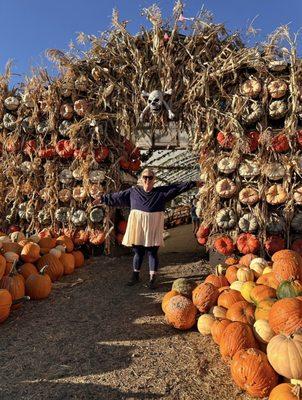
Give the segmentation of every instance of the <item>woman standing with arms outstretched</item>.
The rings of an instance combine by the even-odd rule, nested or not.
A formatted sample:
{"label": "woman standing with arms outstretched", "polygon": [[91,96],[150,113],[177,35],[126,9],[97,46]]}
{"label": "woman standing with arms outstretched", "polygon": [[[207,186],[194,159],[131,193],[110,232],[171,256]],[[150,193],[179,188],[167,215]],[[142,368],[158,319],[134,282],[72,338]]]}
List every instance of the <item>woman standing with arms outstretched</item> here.
{"label": "woman standing with arms outstretched", "polygon": [[139,181],[137,185],[122,191],[104,195],[100,199],[95,201],[94,204],[103,203],[109,206],[118,207],[126,207],[130,208],[130,212],[128,220],[127,227],[122,243],[125,246],[132,247],[134,252],[133,265],[133,271],[131,277],[127,285],[132,286],[139,282],[139,274],[145,253],[148,254],[150,278],[148,285],[149,289],[155,289],[155,284],[156,274],[159,266],[158,251],[159,247],[163,244],[164,216],[165,204],[180,194],[185,192],[195,187],[200,187],[203,183],[194,181],[179,183],[163,186],[154,187],[155,179],[155,174],[152,169],[147,168],[142,171]]}

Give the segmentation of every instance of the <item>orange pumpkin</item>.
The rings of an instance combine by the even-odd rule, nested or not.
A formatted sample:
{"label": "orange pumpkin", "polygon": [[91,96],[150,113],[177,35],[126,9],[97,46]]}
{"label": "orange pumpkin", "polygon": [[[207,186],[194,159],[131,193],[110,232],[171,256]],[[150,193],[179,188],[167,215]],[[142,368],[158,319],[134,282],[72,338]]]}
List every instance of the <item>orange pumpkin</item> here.
{"label": "orange pumpkin", "polygon": [[256,253],[258,252],[260,247],[260,243],[257,237],[254,235],[250,233],[243,233],[238,236],[236,243],[239,252],[244,253],[242,254]]}
{"label": "orange pumpkin", "polygon": [[292,250],[286,249],[276,252],[272,257],[272,261],[275,262],[284,259],[288,260],[289,259],[293,259],[299,263],[299,264],[302,263],[302,259],[300,255],[296,252]]}
{"label": "orange pumpkin", "polygon": [[78,268],[83,266],[85,262],[84,256],[82,252],[78,250],[76,251],[72,251],[72,253],[70,253],[74,256],[75,264],[75,268]]}
{"label": "orange pumpkin", "polygon": [[241,349],[235,354],[231,362],[231,375],[237,386],[247,391],[247,393],[254,397],[258,397],[262,398],[269,395],[270,391],[278,384],[278,376],[268,361],[266,354],[259,350],[254,348],[250,348],[248,349]]}
{"label": "orange pumpkin", "polygon": [[273,389],[270,394],[268,400],[299,400],[299,396],[301,398],[299,395],[300,390],[301,390],[299,386],[295,386],[291,384],[287,383],[282,383],[273,388]]}
{"label": "orange pumpkin", "polygon": [[227,309],[231,307],[234,304],[239,301],[243,301],[244,299],[240,292],[236,290],[230,289],[226,289],[219,295],[218,300],[218,306],[221,306]]}
{"label": "orange pumpkin", "polygon": [[29,275],[36,274],[38,274],[38,271],[34,264],[30,263],[25,263],[18,268],[18,272],[23,276],[25,280],[27,279]]}
{"label": "orange pumpkin", "polygon": [[213,246],[216,250],[218,252],[221,254],[226,255],[232,254],[233,253],[235,248],[234,244],[232,240],[229,236],[224,235],[215,239]]}
{"label": "orange pumpkin", "polygon": [[231,284],[235,281],[237,280],[237,271],[238,269],[236,265],[232,265],[227,268],[225,276],[228,282]]}
{"label": "orange pumpkin", "polygon": [[9,291],[5,289],[0,289],[0,323],[4,322],[8,317],[10,313],[12,302],[12,297]]}
{"label": "orange pumpkin", "polygon": [[54,256],[50,254],[44,254],[37,262],[37,268],[40,270],[44,267],[46,266],[46,272],[50,277],[52,281],[53,282],[59,279],[63,276],[64,271],[64,267],[60,260],[58,259]]}
{"label": "orange pumpkin", "polygon": [[40,258],[40,247],[38,244],[30,242],[30,243],[25,244],[21,252],[21,259],[26,263],[32,263],[36,261]]}
{"label": "orange pumpkin", "polygon": [[257,342],[254,337],[252,328],[247,324],[240,322],[233,322],[227,326],[222,334],[220,341],[220,352],[224,361],[232,359],[236,352],[242,349],[254,348],[258,348]]}
{"label": "orange pumpkin", "polygon": [[165,308],[166,313],[165,314],[167,322],[171,325],[177,329],[184,330],[190,329],[196,323],[196,319],[197,309],[193,304],[191,300],[186,297],[180,295],[176,295],[169,300]]}
{"label": "orange pumpkin", "polygon": [[238,258],[232,256],[225,259],[227,260],[224,261],[227,266],[230,266],[235,265],[239,262]]}
{"label": "orange pumpkin", "polygon": [[214,285],[215,287],[220,288],[225,286],[229,286],[229,283],[226,277],[222,275],[220,275],[210,274],[210,276],[209,274],[205,280],[205,283],[210,283]]}
{"label": "orange pumpkin", "polygon": [[250,264],[253,259],[259,257],[256,255],[251,253],[247,253],[249,254],[246,254],[240,258],[239,263],[242,267],[243,266],[249,267]]}
{"label": "orange pumpkin", "polygon": [[214,305],[215,305],[219,294],[217,287],[216,287],[210,283],[202,283],[195,288],[192,293],[192,297],[193,303],[197,308],[200,312],[205,313]]}
{"label": "orange pumpkin", "polygon": [[42,237],[39,242],[38,245],[39,243],[40,248],[45,248],[50,250],[56,246],[56,239],[55,239],[51,237]]}
{"label": "orange pumpkin", "polygon": [[15,242],[3,242],[2,245],[2,251],[3,253],[12,252],[17,254],[20,255],[22,250],[22,246],[19,244]]}
{"label": "orange pumpkin", "polygon": [[255,307],[251,304],[244,300],[235,303],[228,309],[226,314],[226,318],[232,321],[237,321],[245,323],[251,325],[253,325],[254,321],[254,317]]}
{"label": "orange pumpkin", "polygon": [[73,242],[71,238],[65,235],[64,235],[57,237],[56,244],[58,245],[62,245],[66,248],[66,252],[69,253],[73,252],[74,246]]}
{"label": "orange pumpkin", "polygon": [[63,264],[64,270],[64,275],[68,275],[73,273],[75,268],[75,260],[73,255],[69,253],[63,253],[60,258],[61,263]]}
{"label": "orange pumpkin", "polygon": [[256,283],[259,285],[263,285],[268,286],[276,290],[279,284],[279,281],[277,280],[274,272],[271,272],[260,276],[257,280]]}
{"label": "orange pumpkin", "polygon": [[227,319],[224,319],[220,320],[216,320],[211,327],[211,331],[212,337],[214,341],[216,344],[220,344],[220,342],[222,334],[226,328],[231,322],[231,321]]}
{"label": "orange pumpkin", "polygon": [[[12,297],[12,301],[17,300],[25,296],[25,282],[23,276],[21,275],[17,272],[15,267],[16,263],[13,263],[10,273],[7,275],[2,277],[0,281],[0,287],[1,289],[5,289],[9,291]],[[16,304],[18,305],[12,306],[14,308],[18,308],[22,305],[20,304]]]}
{"label": "orange pumpkin", "polygon": [[257,285],[251,290],[250,295],[250,297],[252,301],[256,304],[264,300],[266,300],[270,298],[275,298],[276,296],[276,290],[268,286],[264,285]]}
{"label": "orange pumpkin", "polygon": [[177,295],[179,295],[179,293],[178,292],[174,290],[171,290],[165,294],[162,300],[161,307],[164,313],[165,313],[165,310],[168,303],[171,298]]}
{"label": "orange pumpkin", "polygon": [[295,298],[285,298],[275,302],[272,307],[269,313],[269,323],[271,327],[276,334],[282,333],[286,335],[291,335],[302,329],[302,310],[301,301]]}
{"label": "orange pumpkin", "polygon": [[50,277],[44,272],[47,267],[43,267],[38,274],[31,274],[27,279],[25,285],[26,289],[26,293],[30,296],[31,299],[38,300],[47,298],[51,292],[52,284]]}
{"label": "orange pumpkin", "polygon": [[4,256],[0,254],[0,280],[3,277],[6,271],[6,264],[7,264],[6,260]]}
{"label": "orange pumpkin", "polygon": [[273,267],[273,272],[275,273],[276,279],[280,282],[291,279],[302,280],[302,261],[301,263],[294,258],[289,258],[287,259],[282,259],[274,262]]}

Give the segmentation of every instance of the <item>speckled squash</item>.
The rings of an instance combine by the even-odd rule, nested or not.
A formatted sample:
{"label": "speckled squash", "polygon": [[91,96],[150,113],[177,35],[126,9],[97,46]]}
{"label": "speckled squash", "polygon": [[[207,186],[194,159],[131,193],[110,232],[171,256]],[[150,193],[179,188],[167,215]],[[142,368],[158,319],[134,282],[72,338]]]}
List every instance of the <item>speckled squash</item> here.
{"label": "speckled squash", "polygon": [[196,283],[191,280],[184,278],[178,278],[173,282],[172,289],[173,290],[177,291],[180,294],[189,298],[191,298],[193,289],[196,288]]}
{"label": "speckled squash", "polygon": [[167,292],[164,296],[162,300],[161,307],[164,313],[165,313],[165,310],[169,300],[173,297],[177,295],[179,295],[180,294],[176,291],[174,290],[170,290],[172,291]]}
{"label": "speckled squash", "polygon": [[191,300],[184,296],[180,295],[176,295],[169,300],[167,305],[165,309],[166,311],[166,321],[176,329],[185,330],[189,329],[194,326],[196,322],[196,318],[197,310]]}

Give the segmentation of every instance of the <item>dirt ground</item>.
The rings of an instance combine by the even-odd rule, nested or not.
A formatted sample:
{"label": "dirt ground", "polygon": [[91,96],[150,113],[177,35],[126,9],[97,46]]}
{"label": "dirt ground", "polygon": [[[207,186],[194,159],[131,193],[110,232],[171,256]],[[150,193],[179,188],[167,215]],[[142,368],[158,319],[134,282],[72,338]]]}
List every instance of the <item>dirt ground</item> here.
{"label": "dirt ground", "polygon": [[58,283],[47,300],[27,303],[20,309],[13,312],[9,318],[1,327],[0,345],[1,353],[0,400],[88,399],[113,400],[156,399],[183,400],[245,400],[249,398],[231,383],[229,368],[221,362],[218,349],[210,337],[202,337],[195,328],[186,332],[177,331],[165,323],[160,304],[164,293],[169,290],[174,279],[178,277],[195,277],[202,280],[211,270],[201,258],[199,253],[163,253],[160,257],[161,265],[158,291],[152,292],[143,285],[148,279],[146,264],[143,269],[141,283],[133,287],[124,286],[130,275],[132,256],[110,257],[99,257],[89,262],[85,267]]}

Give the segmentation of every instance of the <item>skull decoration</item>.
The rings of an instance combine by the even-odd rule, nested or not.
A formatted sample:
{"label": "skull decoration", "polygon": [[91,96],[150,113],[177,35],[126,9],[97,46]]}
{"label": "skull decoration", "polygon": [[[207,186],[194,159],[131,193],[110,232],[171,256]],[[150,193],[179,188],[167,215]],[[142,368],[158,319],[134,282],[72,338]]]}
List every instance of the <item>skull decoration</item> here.
{"label": "skull decoration", "polygon": [[143,111],[140,116],[140,120],[143,121],[144,115],[145,115],[147,111],[149,111],[154,115],[155,115],[159,114],[162,110],[163,106],[165,107],[168,112],[168,117],[170,120],[174,119],[175,115],[174,115],[166,101],[164,100],[164,96],[166,95],[170,95],[172,94],[172,90],[170,90],[163,92],[160,90],[154,90],[150,93],[143,91],[142,92],[142,96],[144,97],[148,97],[148,103],[144,110]]}

